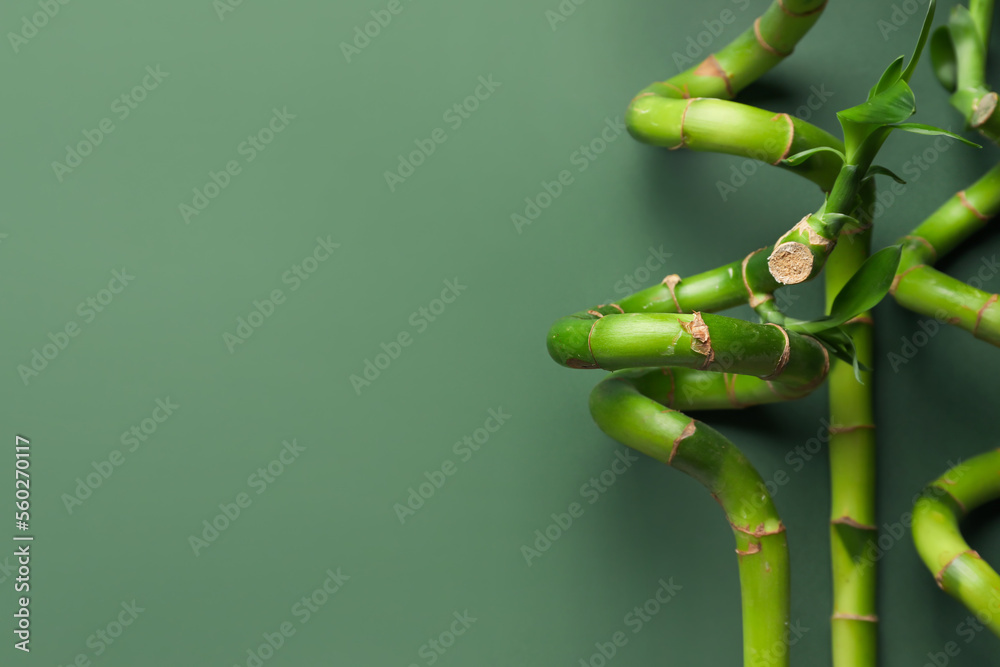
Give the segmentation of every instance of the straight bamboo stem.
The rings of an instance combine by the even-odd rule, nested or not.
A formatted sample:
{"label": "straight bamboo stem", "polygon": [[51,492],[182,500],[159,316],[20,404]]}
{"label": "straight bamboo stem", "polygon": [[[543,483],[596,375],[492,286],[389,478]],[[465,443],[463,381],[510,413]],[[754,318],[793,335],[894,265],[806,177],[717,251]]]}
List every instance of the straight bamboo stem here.
{"label": "straight bamboo stem", "polygon": [[[831,491],[830,535],[833,584],[833,611],[831,622],[833,667],[874,667],[877,663],[876,568],[865,556],[877,541],[875,502],[876,478],[876,457],[871,372],[861,372],[862,385],[858,382],[850,364],[834,359],[829,378],[829,448]],[[833,252],[826,266],[826,299],[828,310],[836,295],[869,256],[871,232],[870,225],[848,243],[840,243]],[[846,327],[853,338],[859,360],[870,368],[873,364],[873,323],[870,313],[863,313]],[[868,187],[862,196],[869,209],[874,198],[874,187]]]}

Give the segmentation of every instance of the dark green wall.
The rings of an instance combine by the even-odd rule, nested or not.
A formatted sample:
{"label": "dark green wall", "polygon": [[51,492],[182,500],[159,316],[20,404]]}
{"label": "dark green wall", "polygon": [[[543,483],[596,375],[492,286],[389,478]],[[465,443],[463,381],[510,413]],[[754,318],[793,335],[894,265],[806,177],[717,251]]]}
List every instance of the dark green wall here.
{"label": "dark green wall", "polygon": [[[294,629],[266,665],[578,666],[621,630],[627,639],[609,665],[737,665],[740,659],[738,582],[731,533],[717,506],[697,483],[649,459],[636,460],[603,492],[585,489],[623,450],[591,424],[586,395],[602,373],[559,368],[545,354],[546,329],[558,316],[621,296],[626,275],[649,285],[671,272],[686,275],[733,260],[771,241],[820,203],[818,192],[789,174],[762,167],[723,200],[718,186],[747,164],[736,158],[655,151],[622,134],[617,121],[638,89],[678,72],[676,57],[727,9],[736,17],[709,46],[718,49],[766,7],[764,0],[677,2],[588,0],[562,22],[550,22],[559,1],[482,3],[407,0],[365,48],[345,55],[344,47],[388,2],[245,2],[220,15],[213,0],[50,2],[59,11],[30,37],[0,46],[4,99],[0,211],[2,299],[4,470],[12,471],[14,434],[32,439],[32,653],[24,656],[5,631],[4,665],[69,665],[80,654],[100,666],[245,665],[265,633]],[[898,523],[918,489],[956,460],[1000,445],[995,429],[1000,353],[960,331],[943,330],[895,373],[885,359],[919,329],[919,318],[887,302],[878,308],[881,522]],[[788,528],[793,560],[793,619],[805,632],[793,648],[796,665],[828,665],[827,472],[823,453],[806,462],[787,457],[823,427],[825,389],[804,401],[705,418],[741,446],[766,479],[789,475],[774,498]],[[802,115],[835,132],[835,111],[859,102],[890,59],[911,51],[920,23],[890,3],[835,0],[793,57],[746,95],[750,103]],[[936,589],[905,534],[882,557],[882,624],[886,667],[919,667],[953,640],[962,648],[950,665],[1000,664],[995,636],[957,634],[965,610]],[[926,136],[893,136],[880,161],[911,179],[878,224],[876,244],[889,243],[997,160],[997,149],[952,145],[924,169],[903,166],[933,144]],[[983,233],[941,266],[961,279],[993,261],[986,290],[999,291],[1000,236]],[[961,128],[925,62],[914,80],[921,122]],[[574,502],[583,514],[529,566],[521,550]],[[1000,526],[986,511],[967,533],[984,557],[1000,564]],[[564,172],[561,192],[530,226],[510,219]],[[189,538],[238,500],[240,516],[196,554]],[[4,33],[19,32],[44,2],[13,0],[0,8]],[[675,587],[670,601],[641,626],[629,612],[655,594],[662,581]],[[144,610],[110,646],[95,637],[132,601]],[[84,501],[66,505],[77,486],[113,455],[119,464]],[[429,479],[445,482],[414,514],[400,517],[395,506]],[[400,182],[384,174],[429,139],[435,151]],[[818,313],[819,284],[790,289],[797,315]],[[329,569],[342,583],[328,601],[307,614],[301,600],[326,582]],[[101,142],[68,171],[52,166],[87,134]],[[51,339],[63,342],[36,376],[20,372]],[[442,655],[425,644],[453,627],[464,631]],[[368,386],[350,381],[369,361],[387,365]],[[242,143],[271,124],[281,129],[265,147]],[[0,569],[4,610],[14,607],[13,577]],[[115,294],[104,291],[116,270],[135,276]],[[592,159],[578,151],[603,135],[607,149]],[[463,118],[453,108],[478,91],[482,100]],[[146,78],[133,109],[119,99]],[[814,111],[805,106],[816,89],[831,97]],[[0,483],[4,508],[14,492],[10,473]],[[283,456],[269,479],[255,472]],[[398,356],[379,359],[383,343]],[[167,416],[156,400],[177,404]]]}

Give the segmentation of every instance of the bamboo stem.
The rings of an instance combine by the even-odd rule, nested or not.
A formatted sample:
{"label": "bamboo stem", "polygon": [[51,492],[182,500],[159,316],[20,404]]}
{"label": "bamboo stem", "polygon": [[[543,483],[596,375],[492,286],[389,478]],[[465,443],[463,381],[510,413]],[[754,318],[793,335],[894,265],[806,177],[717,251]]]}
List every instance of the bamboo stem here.
{"label": "bamboo stem", "polygon": [[642,91],[665,97],[684,98],[695,97],[708,97],[733,100],[737,93],[778,64],[791,53],[798,42],[818,20],[827,0],[775,0],[753,25],[721,50],[709,56],[699,64],[665,81],[652,84]]}
{"label": "bamboo stem", "polygon": [[793,332],[772,324],[759,324],[712,314],[607,314],[591,310],[560,319],[551,329],[548,341],[550,356],[560,364],[572,368],[618,370],[627,368],[672,366],[750,375],[780,383],[793,391],[809,390],[823,381],[829,368],[829,358],[826,348],[813,338]]}
{"label": "bamboo stem", "polygon": [[996,634],[1000,637],[1000,576],[968,544],[959,532],[959,520],[978,506],[1000,497],[1000,450],[993,450],[958,465],[927,486],[914,507],[912,521],[914,542],[924,563],[934,575],[939,587],[960,601]]}
{"label": "bamboo stem", "polygon": [[690,150],[720,152],[759,160],[799,174],[818,185],[824,191],[830,191],[841,168],[841,161],[830,152],[820,152],[799,165],[789,166],[780,162],[787,156],[813,148],[828,147],[843,151],[843,144],[832,135],[805,121],[786,114],[779,114],[734,102],[708,98],[682,99],[663,97],[644,91],[632,101],[626,113],[626,126],[633,137],[642,142],[671,149],[686,148]]}
{"label": "bamboo stem", "polygon": [[[975,128],[984,136],[994,142],[1000,141],[1000,114],[996,113],[999,98],[986,83],[986,63],[992,26],[993,0],[970,0],[968,12],[975,30],[972,34],[959,30],[952,30],[956,62],[957,82],[950,100],[951,105],[963,115],[969,127]],[[950,24],[955,25],[957,20],[954,13]],[[965,8],[956,7],[955,13]]]}
{"label": "bamboo stem", "polygon": [[767,664],[771,667],[787,667],[789,663],[786,642],[790,612],[790,569],[785,528],[760,476],[743,454],[722,435],[705,424],[669,408],[644,395],[627,376],[615,374],[600,382],[591,393],[590,408],[595,422],[610,437],[692,476],[709,489],[724,511],[734,533],[740,576],[743,626],[744,664],[750,666]]}
{"label": "bamboo stem", "polygon": [[931,268],[932,264],[986,224],[988,220],[1000,211],[1000,165],[997,165],[971,186],[950,198],[909,235],[900,240],[903,245],[903,252],[897,275],[890,292],[899,304],[913,311],[959,327],[992,344],[1000,346],[1000,297],[976,288]]}
{"label": "bamboo stem", "polygon": [[[851,365],[835,359],[832,364],[829,379],[831,511],[830,518],[831,555],[833,581],[832,654],[834,667],[874,667],[877,663],[876,568],[863,555],[877,542],[875,502],[876,480],[876,457],[871,372],[861,372],[863,385],[856,380]],[[836,295],[869,256],[871,230],[870,225],[848,243],[840,243],[832,253],[826,267],[826,300],[828,310]],[[860,361],[870,368],[873,364],[873,324],[870,313],[864,313],[846,327],[853,338]],[[868,212],[874,199],[874,187],[869,187],[862,193]]]}

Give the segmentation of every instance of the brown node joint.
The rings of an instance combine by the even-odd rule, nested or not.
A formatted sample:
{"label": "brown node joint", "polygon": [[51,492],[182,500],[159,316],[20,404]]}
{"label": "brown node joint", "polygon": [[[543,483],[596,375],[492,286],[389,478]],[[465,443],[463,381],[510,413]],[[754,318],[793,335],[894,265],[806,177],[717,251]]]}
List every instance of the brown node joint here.
{"label": "brown node joint", "polygon": [[818,13],[824,10],[827,3],[824,2],[816,8],[806,12],[797,13],[790,10],[785,7],[783,0],[778,0],[778,4],[782,11],[787,15],[794,18],[798,18],[807,17]]}
{"label": "brown node joint", "polygon": [[957,555],[950,560],[945,566],[941,568],[935,576],[935,581],[942,590],[946,590],[944,586],[944,577],[945,573],[952,564],[960,558],[967,555],[977,559],[981,559],[981,556],[974,550],[970,549]]}
{"label": "brown node joint", "polygon": [[785,52],[779,50],[767,43],[761,32],[760,27],[761,18],[759,16],[754,22],[754,30],[756,39],[759,45],[766,51],[780,58],[784,58],[791,54],[791,51]]}
{"label": "brown node joint", "polygon": [[673,406],[673,402],[675,389],[675,379],[673,373],[672,368],[668,367],[661,367],[661,373],[666,376],[670,378],[670,388],[667,400],[667,406],[669,407]]}
{"label": "brown node joint", "polygon": [[779,527],[772,531],[767,531],[763,523],[754,528],[736,525],[730,520],[730,524],[734,530],[757,538],[780,534],[786,531],[785,526],[779,521],[778,526]]}
{"label": "brown node joint", "polygon": [[962,206],[969,210],[977,218],[982,221],[986,221],[990,218],[978,210],[968,199],[965,190],[963,190],[956,193]]}
{"label": "brown node joint", "polygon": [[845,324],[859,324],[874,325],[874,321],[871,316],[864,315],[860,315],[850,319],[845,322]]}
{"label": "brown node joint", "polygon": [[932,254],[931,259],[932,261],[936,261],[937,257],[937,251],[935,247],[926,239],[920,236],[916,235],[908,235],[903,237],[904,239],[916,241],[916,242],[920,243],[930,250],[931,254]]}
{"label": "brown node joint", "polygon": [[697,431],[696,420],[692,419],[685,427],[681,433],[674,441],[672,447],[668,460],[668,465],[672,465],[672,462],[677,452],[680,442],[694,434]]}
{"label": "brown node joint", "polygon": [[823,248],[828,248],[835,242],[818,234],[809,223],[810,214],[805,214],[800,220],[783,238],[797,231],[806,233],[809,240],[809,244],[813,246],[819,246]]}
{"label": "brown node joint", "polygon": [[799,394],[790,394],[788,395],[782,394],[774,384],[773,382],[769,381],[765,381],[766,386],[768,387],[773,394],[782,400],[794,400],[801,397]]}
{"label": "brown node joint", "polygon": [[676,274],[672,274],[665,277],[660,283],[667,287],[675,306],[677,313],[682,313],[683,311],[679,304],[675,291],[675,287],[682,280],[680,276]]}
{"label": "brown node joint", "polygon": [[729,75],[720,65],[714,54],[711,54],[694,69],[693,74],[697,76],[710,77],[718,77],[722,79],[724,83],[730,99],[732,99],[735,95]]}
{"label": "brown node joint", "polygon": [[597,360],[592,348],[592,336],[595,329],[600,319],[600,318],[595,319],[588,334],[587,345],[588,343],[588,349],[592,357],[593,362],[593,368],[599,367]]}
{"label": "brown node joint", "polygon": [[846,515],[837,518],[830,521],[831,524],[845,525],[859,530],[876,531],[878,530],[877,526],[872,526],[861,523]]}
{"label": "brown node joint", "polygon": [[764,250],[766,248],[760,248],[750,253],[743,259],[741,267],[741,272],[743,283],[747,291],[749,303],[751,307],[755,307],[767,299],[762,298],[759,302],[755,300],[759,299],[755,295],[749,284],[747,276],[747,268],[749,260],[756,254]]}
{"label": "brown node joint", "polygon": [[774,116],[771,120],[775,120],[779,118],[783,117],[789,126],[789,136],[785,147],[780,157],[772,164],[777,165],[787,158],[793,144],[795,133],[795,126],[789,114],[785,113],[781,113]]}
{"label": "brown node joint", "polygon": [[755,542],[751,542],[746,550],[735,549],[738,556],[747,556],[755,554],[761,552],[762,547],[759,543]]}
{"label": "brown node joint", "polygon": [[[803,337],[809,340],[821,350],[824,360],[823,367],[820,373],[810,382],[800,387],[795,387],[799,394],[790,398],[797,398],[803,395],[810,393],[818,387],[826,378],[829,373],[830,367],[830,359],[829,352],[825,346],[813,337],[804,335]],[[776,390],[776,394],[780,395]],[[769,386],[772,384],[768,382]]]}
{"label": "brown node joint", "polygon": [[715,354],[712,346],[709,328],[704,321],[701,313],[696,311],[693,318],[690,322],[681,322],[682,329],[692,336],[691,349],[697,354],[704,356],[706,358],[699,369],[703,370],[707,369],[715,359]]}
{"label": "brown node joint", "polygon": [[[934,483],[931,486],[949,496],[959,507],[964,515],[968,512],[968,510],[965,504],[947,488]],[[955,482],[951,482],[952,485]]]}
{"label": "brown node joint", "polygon": [[598,318],[600,318],[604,317],[604,314],[599,312],[600,311],[592,310],[588,310],[587,313],[594,316]]}
{"label": "brown node joint", "polygon": [[975,337],[978,337],[978,331],[984,314],[987,308],[996,303],[1000,297],[998,294],[992,294],[986,301],[983,306],[979,309],[972,332]]}
{"label": "brown node joint", "polygon": [[676,150],[685,147],[687,143],[684,130],[686,120],[686,116],[691,105],[695,99],[701,99],[699,98],[688,98],[681,116],[679,132],[679,142],[677,145],[667,148],[670,150]]}
{"label": "brown node joint", "polygon": [[840,236],[853,236],[867,231],[873,228],[873,223],[863,224],[863,223],[857,226],[842,227],[838,234]]}
{"label": "brown node joint", "polygon": [[[682,98],[687,99],[691,97],[687,84],[688,83],[683,83],[683,89],[676,86],[668,81],[662,82],[662,84],[680,93]],[[656,94],[654,93],[647,93],[650,94]]]}
{"label": "brown node joint", "polygon": [[744,404],[739,401],[736,395],[736,383],[738,375],[734,373],[723,373],[723,380],[728,400],[733,407],[738,409],[746,407],[747,404]]}
{"label": "brown node joint", "polygon": [[832,620],[848,620],[876,623],[880,622],[878,616],[874,615],[862,615],[839,612],[832,614]]}
{"label": "brown node joint", "polygon": [[901,272],[896,274],[890,286],[889,291],[890,294],[895,295],[897,289],[899,284],[903,278],[916,269],[925,268],[926,264],[917,264]]}
{"label": "brown node joint", "polygon": [[782,327],[773,323],[767,323],[766,326],[772,326],[778,329],[782,334],[784,338],[784,347],[777,363],[772,373],[761,378],[765,380],[773,380],[780,376],[787,364],[790,358],[790,340],[787,331]]}

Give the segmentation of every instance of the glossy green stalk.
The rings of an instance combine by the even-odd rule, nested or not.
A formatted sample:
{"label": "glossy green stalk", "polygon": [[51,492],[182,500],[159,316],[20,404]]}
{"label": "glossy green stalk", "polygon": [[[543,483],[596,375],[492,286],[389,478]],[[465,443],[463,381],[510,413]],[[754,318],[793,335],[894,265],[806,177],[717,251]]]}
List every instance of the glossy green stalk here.
{"label": "glossy green stalk", "polygon": [[925,265],[916,265],[903,270],[896,278],[893,294],[899,304],[911,310],[969,331],[972,335],[993,345],[1000,346],[1000,296],[980,290]]}
{"label": "glossy green stalk", "polygon": [[[912,258],[916,263],[933,264],[987,224],[988,220],[1000,212],[1000,163],[991,169],[968,188],[955,194],[909,234],[898,241],[904,244],[904,255]],[[900,265],[913,264],[905,261]]]}
{"label": "glossy green stalk", "polygon": [[663,367],[659,368],[629,369],[614,372],[611,376],[626,378],[642,393],[667,407],[682,411],[701,410],[725,410],[740,409],[751,406],[798,399],[809,394],[820,383],[788,384],[779,380],[766,380],[753,376],[727,372],[705,371],[679,367]]}
{"label": "glossy green stalk", "polygon": [[773,324],[758,324],[713,314],[622,314],[587,311],[559,319],[549,332],[548,348],[551,357],[562,365],[574,368],[617,370],[629,368],[670,366],[728,372],[779,381],[791,387],[814,386],[824,378],[829,366],[827,350],[813,338],[795,333]]}
{"label": "glossy green stalk", "polygon": [[1000,298],[933,269],[930,265],[970,236],[1000,211],[1000,165],[997,165],[966,190],[959,192],[938,209],[909,235],[900,240],[903,245],[903,254],[896,277],[890,292],[901,305],[913,311],[959,327],[992,344],[1000,346]]}
{"label": "glossy green stalk", "polygon": [[647,92],[636,97],[628,108],[625,121],[631,135],[644,143],[673,149],[686,148],[690,150],[719,152],[760,160],[799,174],[818,185],[824,191],[830,191],[841,168],[841,161],[831,152],[820,152],[796,167],[783,164],[782,160],[790,155],[813,148],[826,147],[843,150],[843,145],[837,138],[805,121],[786,114],[779,114],[734,102],[708,98],[682,99],[661,97]]}
{"label": "glossy green stalk", "polygon": [[959,600],[996,634],[1000,637],[1000,576],[966,543],[959,530],[959,520],[980,505],[1000,497],[1000,450],[994,450],[961,463],[927,486],[914,507],[912,523],[914,541],[920,556],[943,590]]}
{"label": "glossy green stalk", "polygon": [[990,33],[992,28],[993,0],[971,0],[968,10],[961,6],[954,7],[949,26],[956,64],[956,86],[950,100],[952,106],[962,114],[969,126],[976,129],[986,137],[995,142],[1000,141],[1000,113],[997,113],[998,95],[990,89],[986,82],[986,63],[989,49]]}
{"label": "glossy green stalk", "polygon": [[715,312],[748,303],[752,294],[769,295],[780,287],[769,272],[767,259],[772,249],[771,245],[749,254],[746,258],[689,277],[681,278],[676,275],[667,276],[661,283],[639,291],[622,299],[618,303],[623,312],[672,313],[700,311]]}
{"label": "glossy green stalk", "polygon": [[791,53],[795,46],[816,22],[826,4],[826,0],[775,0],[761,17],[755,20],[754,24],[721,50],[707,57],[704,61],[665,81],[652,84],[642,91],[665,97],[687,98],[692,97],[707,97],[731,99],[741,90],[778,64]]}
{"label": "glossy green stalk", "polygon": [[734,533],[740,576],[743,626],[744,664],[748,667],[787,667],[789,663],[787,645],[790,603],[790,568],[785,528],[760,476],[743,454],[722,435],[705,424],[664,406],[640,392],[627,376],[614,374],[598,384],[591,394],[590,409],[595,422],[610,437],[692,476],[706,487],[722,507]]}
{"label": "glossy green stalk", "polygon": [[969,10],[981,41],[986,51],[989,49],[990,35],[992,29],[994,0],[970,0]]}
{"label": "glossy green stalk", "polygon": [[[831,491],[830,535],[833,584],[833,612],[831,622],[833,667],[875,667],[877,660],[876,570],[874,562],[868,562],[864,554],[875,545],[877,537],[875,500],[876,490],[876,455],[872,400],[872,378],[870,372],[861,372],[862,384],[857,381],[851,365],[835,358],[829,374],[829,448]],[[838,244],[826,265],[826,300],[828,311],[837,294],[869,256],[871,229],[869,225],[849,241]],[[870,368],[873,364],[873,323],[870,313],[863,313],[845,328],[853,337],[859,360]],[[874,188],[868,185],[862,193],[869,211],[874,197]],[[864,215],[862,220],[867,222],[871,215]]]}

